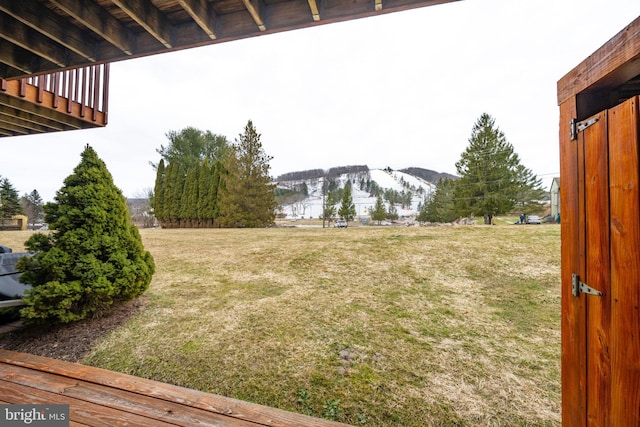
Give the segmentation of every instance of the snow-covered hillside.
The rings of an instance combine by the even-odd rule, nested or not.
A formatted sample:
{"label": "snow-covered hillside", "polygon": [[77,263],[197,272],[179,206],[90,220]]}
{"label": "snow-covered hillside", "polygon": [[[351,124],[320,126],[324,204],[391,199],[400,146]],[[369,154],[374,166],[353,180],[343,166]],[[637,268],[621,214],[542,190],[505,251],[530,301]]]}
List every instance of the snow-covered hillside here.
{"label": "snow-covered hillside", "polygon": [[[411,203],[403,208],[399,204],[395,205],[399,217],[411,217],[417,215],[418,207],[435,188],[435,184],[418,177],[398,171],[392,171],[380,169],[369,169],[371,170],[341,174],[332,178],[338,188],[343,188],[348,180],[352,182],[352,198],[356,208],[357,220],[369,217],[369,212],[376,204],[376,197],[371,195],[367,187],[377,186],[383,190],[392,190],[404,195],[411,192]],[[305,186],[308,195],[304,198],[301,194],[296,200],[289,200],[282,204],[280,212],[288,218],[318,218],[322,215],[323,203],[322,187],[325,178],[321,177],[316,178],[278,181],[278,188],[299,191]],[[385,208],[389,209],[389,203],[385,202]],[[336,206],[339,207],[340,203],[338,199]]]}

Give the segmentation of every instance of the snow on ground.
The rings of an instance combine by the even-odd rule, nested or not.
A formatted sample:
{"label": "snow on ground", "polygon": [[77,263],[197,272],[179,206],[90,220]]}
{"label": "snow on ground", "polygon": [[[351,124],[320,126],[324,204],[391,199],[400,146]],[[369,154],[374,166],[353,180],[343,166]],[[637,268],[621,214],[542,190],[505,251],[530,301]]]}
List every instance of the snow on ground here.
{"label": "snow on ground", "polygon": [[[415,176],[397,171],[388,171],[380,169],[370,169],[369,174],[371,181],[375,181],[379,187],[386,189],[392,189],[399,192],[410,191],[403,185],[403,181],[410,187],[417,188],[421,187],[425,190],[422,195],[414,193],[411,207],[403,210],[400,206],[396,207],[399,217],[410,217],[418,214],[418,204],[423,202],[425,196],[434,191],[435,185]],[[281,207],[287,218],[319,218],[322,214],[323,205],[322,194],[322,179],[307,181],[309,195],[305,200]],[[367,191],[360,190],[359,179],[354,185],[352,182],[352,197],[356,210],[356,220],[369,217],[370,210],[375,206],[376,198],[370,196]],[[340,187],[343,187],[350,176],[345,174],[339,177]],[[281,182],[280,185],[292,188],[301,181]],[[337,201],[338,208],[341,201]],[[384,205],[388,210],[388,203]]]}

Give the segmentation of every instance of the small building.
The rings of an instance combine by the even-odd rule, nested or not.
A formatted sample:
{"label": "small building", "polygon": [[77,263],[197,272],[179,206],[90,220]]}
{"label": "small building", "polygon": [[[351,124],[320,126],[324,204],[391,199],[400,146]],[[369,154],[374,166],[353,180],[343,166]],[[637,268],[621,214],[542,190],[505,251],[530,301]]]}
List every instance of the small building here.
{"label": "small building", "polygon": [[10,218],[0,218],[0,231],[23,230],[27,230],[28,222],[28,218],[23,215],[15,215]]}

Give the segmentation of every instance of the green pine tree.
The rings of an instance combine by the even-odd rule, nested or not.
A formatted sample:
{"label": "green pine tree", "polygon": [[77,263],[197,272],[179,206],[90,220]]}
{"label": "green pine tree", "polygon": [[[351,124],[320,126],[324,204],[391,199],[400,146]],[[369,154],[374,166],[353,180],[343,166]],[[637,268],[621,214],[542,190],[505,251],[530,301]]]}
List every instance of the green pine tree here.
{"label": "green pine tree", "polygon": [[24,211],[20,202],[20,198],[18,192],[7,178],[0,178],[0,218],[10,218],[15,215],[24,215]]}
{"label": "green pine tree", "polygon": [[418,222],[436,222],[445,223],[454,221],[457,217],[455,205],[455,181],[448,179],[442,179],[437,183],[435,191],[431,197],[425,203],[417,218]]}
{"label": "green pine tree", "polygon": [[327,195],[324,201],[323,216],[323,228],[324,226],[324,221],[328,221],[329,225],[336,213],[336,203],[334,193],[333,191],[328,191]]}
{"label": "green pine tree", "polygon": [[198,180],[199,194],[196,203],[197,218],[201,222],[201,226],[205,226],[206,219],[210,217],[210,211],[212,210],[207,208],[211,189],[209,184],[210,182],[210,176],[212,172],[210,164],[208,159],[204,159],[199,165]]}
{"label": "green pine tree", "polygon": [[251,120],[249,120],[242,135],[241,133],[232,148],[232,155],[228,155],[223,163],[225,172],[218,193],[219,223],[224,227],[265,227],[273,224],[275,220],[275,210],[277,205],[275,198],[275,185],[271,183],[269,162],[272,158],[265,153],[260,140],[261,135],[256,130]]}
{"label": "green pine tree", "polygon": [[166,218],[166,209],[164,200],[165,190],[164,188],[165,184],[165,179],[166,171],[164,159],[161,159],[157,167],[156,172],[156,179],[154,189],[152,206],[154,215],[158,221],[164,221]]}
{"label": "green pine tree", "polygon": [[199,182],[198,177],[198,171],[201,163],[197,161],[187,170],[181,201],[180,212],[180,216],[184,223],[183,226],[193,227],[197,218],[197,214],[198,186]]}
{"label": "green pine tree", "polygon": [[184,191],[184,180],[185,182],[184,172],[182,166],[176,163],[169,163],[166,169],[164,191],[163,197],[164,201],[164,206],[163,210],[166,219],[162,226],[174,228],[180,226],[181,210],[181,205],[182,195]]}
{"label": "green pine tree", "polygon": [[387,214],[383,199],[381,194],[377,194],[376,203],[374,208],[371,212],[371,219],[378,222],[378,226],[386,218]]}
{"label": "green pine tree", "polygon": [[116,186],[106,166],[91,147],[87,146],[81,156],[81,161],[57,192],[54,201],[45,205],[45,219],[52,231],[47,235],[36,233],[24,245],[34,256],[21,258],[17,267],[22,272],[21,281],[33,286],[24,300],[26,305],[21,311],[22,316],[30,322],[69,322],[104,313],[113,303],[134,298],[142,294],[148,287],[155,267],[151,254],[144,250],[137,228],[131,224],[125,198]]}
{"label": "green pine tree", "polygon": [[347,181],[344,190],[341,201],[340,209],[339,207],[338,211],[338,215],[343,219],[348,222],[353,220],[356,214],[355,204],[353,203],[352,196],[352,186],[350,181]]}
{"label": "green pine tree", "polygon": [[212,172],[210,178],[210,200],[211,212],[212,224],[215,225],[214,222],[217,221],[217,226],[219,223],[218,219],[220,215],[219,200],[220,189],[222,185],[222,177],[226,172],[223,165],[222,161],[218,161],[212,165]]}
{"label": "green pine tree", "polygon": [[483,113],[474,125],[467,149],[462,153],[461,158],[455,165],[461,178],[455,183],[456,191],[457,210],[460,216],[483,215],[485,224],[491,224],[493,216],[506,213],[512,210],[525,183],[520,169],[520,160],[513,147],[506,139],[504,133],[495,125],[495,121],[490,115]]}
{"label": "green pine tree", "polygon": [[44,208],[43,210],[44,203],[42,199],[37,190],[34,189],[31,193],[25,194],[22,198],[22,205],[25,212],[28,217],[29,222],[32,226],[43,221]]}
{"label": "green pine tree", "polygon": [[517,181],[519,185],[516,196],[515,209],[526,215],[540,213],[544,208],[544,201],[547,197],[547,192],[543,189],[541,180],[536,177],[531,170],[522,165],[518,165],[516,171]]}
{"label": "green pine tree", "polygon": [[390,203],[389,206],[387,213],[386,218],[392,221],[394,221],[398,219],[399,218],[398,214],[397,209],[394,203]]}

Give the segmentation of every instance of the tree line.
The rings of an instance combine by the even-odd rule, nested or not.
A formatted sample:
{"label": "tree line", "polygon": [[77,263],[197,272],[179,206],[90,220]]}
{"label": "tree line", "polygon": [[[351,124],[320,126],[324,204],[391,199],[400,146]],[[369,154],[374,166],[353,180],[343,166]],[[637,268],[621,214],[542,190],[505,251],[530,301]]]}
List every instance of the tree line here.
{"label": "tree line", "polygon": [[260,136],[250,119],[242,132],[232,145],[227,141],[226,137],[190,128],[168,133],[169,145],[156,150],[162,157],[156,168],[156,178],[152,203],[153,213],[163,228],[243,227],[264,227],[273,224],[275,217],[275,185],[271,183],[269,162],[272,158],[263,151]]}

